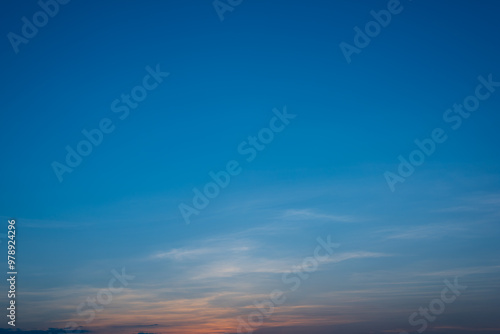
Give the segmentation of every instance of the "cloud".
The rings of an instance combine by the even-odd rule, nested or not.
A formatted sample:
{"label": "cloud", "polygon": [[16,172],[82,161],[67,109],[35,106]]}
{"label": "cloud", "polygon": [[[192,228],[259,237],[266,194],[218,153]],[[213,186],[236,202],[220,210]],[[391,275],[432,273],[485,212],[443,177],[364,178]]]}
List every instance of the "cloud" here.
{"label": "cloud", "polygon": [[329,257],[330,258],[326,260],[326,262],[333,263],[338,263],[344,261],[353,259],[374,258],[386,257],[393,256],[390,254],[374,252],[361,251],[357,251],[355,252],[347,252],[343,253],[335,254]]}
{"label": "cloud", "polygon": [[[292,267],[299,265],[303,262],[304,257],[277,259],[247,257],[226,261],[214,262],[197,268],[197,275],[192,279],[198,279],[230,277],[239,275],[252,274],[281,274],[290,271]],[[357,259],[375,258],[391,256],[390,254],[362,251],[356,251],[354,252],[345,252],[332,255],[319,263],[337,263],[350,260]]]}
{"label": "cloud", "polygon": [[467,228],[455,225],[447,224],[440,224],[436,225],[426,225],[407,228],[394,228],[384,229],[377,232],[389,234],[386,238],[387,240],[392,239],[403,239],[407,240],[412,239],[433,239],[448,236],[454,232],[464,232],[468,230]]}
{"label": "cloud", "polygon": [[161,259],[182,260],[197,257],[202,255],[206,255],[214,252],[214,249],[206,248],[200,248],[198,249],[173,249],[167,252],[162,252],[154,254],[151,257],[155,259]]}
{"label": "cloud", "polygon": [[248,251],[252,248],[248,246],[242,246],[221,245],[217,246],[194,248],[175,248],[169,251],[165,252],[159,252],[151,255],[150,258],[155,259],[167,259],[171,260],[180,261],[194,259],[204,257],[209,255],[214,256],[223,254],[227,254],[244,252]]}
{"label": "cloud", "polygon": [[110,326],[111,328],[115,328],[119,329],[123,328],[127,329],[128,328],[142,328],[157,327],[160,325],[156,324],[152,324],[146,325],[140,324],[137,324],[133,325],[122,325]]}
{"label": "cloud", "polygon": [[500,271],[500,265],[493,266],[487,266],[475,267],[461,268],[439,271],[417,274],[423,276],[434,276],[445,277],[462,276],[476,274],[483,274],[494,273]]}
{"label": "cloud", "polygon": [[[47,330],[31,330],[11,329],[6,329],[0,328],[0,334],[53,334],[65,334],[67,333],[65,329],[61,328],[50,328]],[[79,333],[89,333],[92,331],[84,330],[79,330]]]}
{"label": "cloud", "polygon": [[283,218],[292,219],[316,219],[332,221],[339,222],[354,222],[357,220],[353,216],[345,215],[333,215],[327,214],[317,213],[310,209],[306,209],[298,210],[293,209],[289,210],[286,210],[283,215]]}
{"label": "cloud", "polygon": [[454,201],[459,204],[433,210],[433,212],[446,213],[461,213],[472,212],[476,214],[481,213],[499,213],[500,194],[494,193],[480,193],[482,194],[477,194],[466,197],[459,198]]}
{"label": "cloud", "polygon": [[[288,244],[272,243],[266,243],[260,236],[254,236],[255,229],[251,229],[236,234],[226,235],[198,241],[194,245],[182,248],[176,248],[161,252],[157,252],[150,255],[150,259],[171,260],[172,264],[190,261],[188,267],[179,265],[174,271],[182,281],[222,278],[254,274],[280,274],[288,272],[293,267],[301,264],[305,258],[313,255],[315,245],[310,249],[291,250]],[[392,256],[385,253],[359,250],[355,251],[334,253],[321,263],[337,263],[349,260],[374,258]],[[315,236],[310,238],[315,241]]]}

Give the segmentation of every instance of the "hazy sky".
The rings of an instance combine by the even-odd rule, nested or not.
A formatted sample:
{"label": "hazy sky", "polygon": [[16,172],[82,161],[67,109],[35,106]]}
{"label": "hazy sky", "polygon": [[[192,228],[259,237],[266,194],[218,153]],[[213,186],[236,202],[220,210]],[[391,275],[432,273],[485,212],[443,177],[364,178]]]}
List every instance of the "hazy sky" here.
{"label": "hazy sky", "polygon": [[[496,1],[372,1],[222,0],[214,6],[211,0],[133,1],[73,1],[55,6],[33,1],[5,1],[0,12],[2,75],[0,213],[5,229],[0,231],[1,248],[6,251],[7,219],[17,219],[18,310],[17,333],[70,333],[60,329],[72,322],[93,333],[235,333],[250,326],[257,334],[298,333],[380,334],[385,333],[500,333],[500,258],[500,159],[498,153],[500,114],[500,49],[498,45],[500,4]],[[7,305],[5,280],[1,287],[1,305]],[[270,294],[277,290],[282,291],[269,307]],[[5,319],[0,333],[11,333]],[[267,311],[259,311],[259,303],[268,301]],[[51,15],[36,15],[44,6]],[[430,307],[430,314],[414,313]],[[45,18],[40,27],[29,25]]]}

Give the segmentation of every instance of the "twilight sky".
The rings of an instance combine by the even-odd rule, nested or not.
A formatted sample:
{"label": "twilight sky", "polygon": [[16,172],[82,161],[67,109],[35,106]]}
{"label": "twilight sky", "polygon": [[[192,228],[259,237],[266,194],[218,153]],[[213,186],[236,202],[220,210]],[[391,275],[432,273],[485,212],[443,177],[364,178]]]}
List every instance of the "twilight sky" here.
{"label": "twilight sky", "polygon": [[[7,220],[17,220],[17,334],[77,333],[74,328],[98,334],[248,333],[265,334],[397,334],[404,333],[455,334],[500,334],[500,159],[498,152],[500,117],[500,2],[407,0],[395,1],[260,0],[34,1],[6,1],[0,11],[1,51],[1,108],[0,248],[7,253]],[[8,286],[4,279],[0,287],[0,304],[6,307]],[[15,332],[3,314],[0,334]]]}

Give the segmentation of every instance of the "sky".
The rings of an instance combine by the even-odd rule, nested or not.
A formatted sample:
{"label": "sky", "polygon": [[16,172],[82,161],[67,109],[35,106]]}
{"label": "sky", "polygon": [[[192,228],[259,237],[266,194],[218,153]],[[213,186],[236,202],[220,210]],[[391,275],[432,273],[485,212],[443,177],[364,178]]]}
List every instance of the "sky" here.
{"label": "sky", "polygon": [[[3,315],[0,333],[36,334],[91,333],[143,333],[370,334],[413,333],[444,334],[500,333],[500,260],[500,158],[498,154],[500,114],[500,49],[498,45],[500,4],[494,0],[468,1],[392,0],[388,1],[262,0],[28,1],[8,0],[0,11],[1,101],[0,248],[7,253],[7,227],[13,218],[16,226],[16,327]],[[0,304],[7,308],[9,284],[3,279]]]}

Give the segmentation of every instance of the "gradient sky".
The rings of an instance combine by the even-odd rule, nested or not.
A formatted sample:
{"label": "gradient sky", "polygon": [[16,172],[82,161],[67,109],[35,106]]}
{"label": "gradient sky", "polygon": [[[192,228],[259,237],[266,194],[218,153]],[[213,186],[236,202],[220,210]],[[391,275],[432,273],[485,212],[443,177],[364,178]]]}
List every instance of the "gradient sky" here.
{"label": "gradient sky", "polygon": [[[244,0],[220,20],[211,0],[131,1],[76,1],[61,5],[57,14],[16,52],[7,38],[9,31],[20,35],[24,16],[31,19],[40,8],[36,1],[5,1],[0,12],[2,82],[0,207],[2,248],[5,252],[7,218],[17,220],[18,306],[17,333],[59,333],[72,320],[93,333],[237,333],[239,315],[244,318],[256,310],[254,301],[263,301],[275,288],[285,291],[286,300],[254,332],[259,334],[296,333],[417,333],[407,318],[439,296],[447,281],[456,279],[468,288],[431,323],[425,333],[500,333],[500,262],[499,258],[500,216],[500,87],[455,130],[442,118],[446,110],[475,92],[479,75],[500,82],[499,1],[459,1],[401,0],[402,11],[348,63],[338,45],[343,42],[353,44],[355,25],[362,28],[373,19],[369,11],[386,9],[388,1]],[[406,158],[416,148],[414,140],[428,138],[435,127],[444,129],[448,138],[392,193],[383,174],[398,171],[399,154]],[[223,170],[231,159],[239,162],[242,171],[186,225],[178,206],[182,203],[192,205],[193,188],[202,189],[211,179],[208,173]],[[109,118],[115,127],[60,183],[52,168],[53,161],[64,163],[67,145],[73,148],[86,137],[80,132],[97,128],[103,118]],[[328,238],[340,245],[294,292],[281,276],[314,253],[318,238]],[[111,103],[142,83],[148,67],[170,73],[124,120],[112,110]],[[284,108],[295,116],[251,162],[238,152],[238,145],[259,133]],[[76,308],[97,295],[122,268],[135,278],[87,323]],[[5,280],[1,287],[1,305],[7,305]],[[4,318],[0,333],[11,333]]]}

